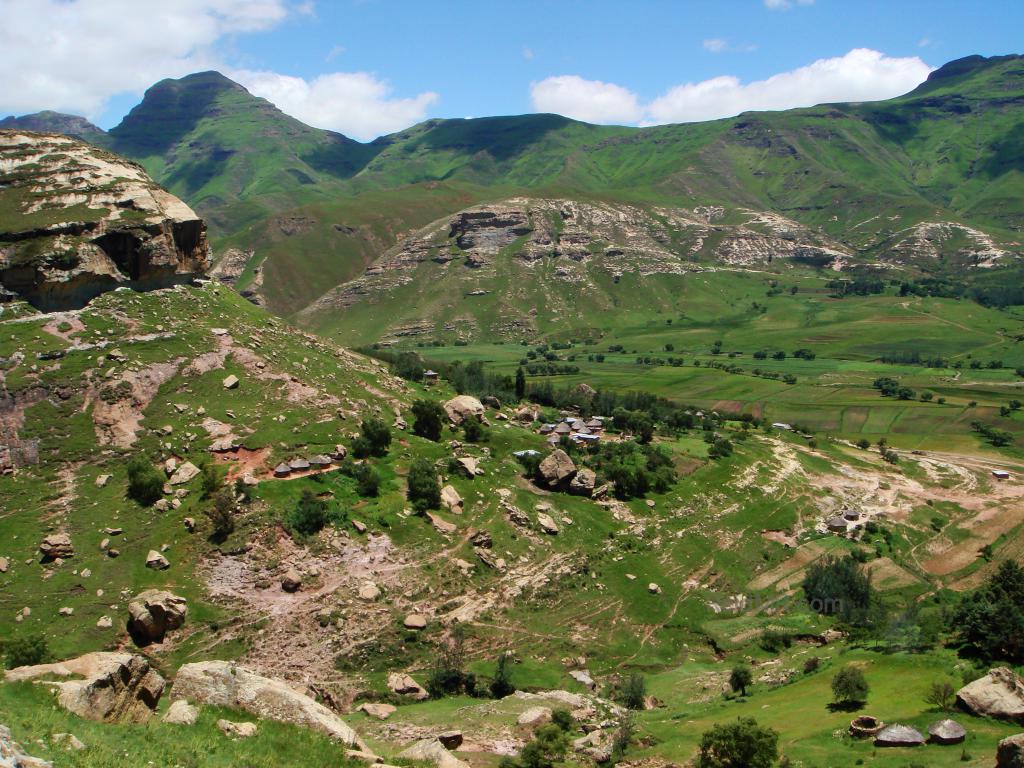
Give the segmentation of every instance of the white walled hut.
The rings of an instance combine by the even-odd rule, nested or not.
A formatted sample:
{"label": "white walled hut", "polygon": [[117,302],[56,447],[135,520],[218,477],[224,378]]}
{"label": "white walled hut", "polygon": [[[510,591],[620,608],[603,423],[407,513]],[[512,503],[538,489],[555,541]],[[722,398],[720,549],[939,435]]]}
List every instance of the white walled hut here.
{"label": "white walled hut", "polygon": [[928,727],[929,739],[930,743],[942,745],[952,745],[959,744],[965,741],[966,735],[966,730],[958,723],[951,719],[943,719],[932,724]]}

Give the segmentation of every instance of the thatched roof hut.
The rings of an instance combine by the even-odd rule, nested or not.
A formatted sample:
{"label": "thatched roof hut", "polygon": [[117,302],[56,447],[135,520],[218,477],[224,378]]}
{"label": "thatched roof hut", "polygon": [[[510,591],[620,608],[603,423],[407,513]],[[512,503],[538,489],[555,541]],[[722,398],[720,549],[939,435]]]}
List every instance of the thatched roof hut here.
{"label": "thatched roof hut", "polygon": [[848,527],[846,519],[837,516],[830,519],[826,522],[826,525],[829,530],[835,532],[846,532]]}
{"label": "thatched roof hut", "polygon": [[877,736],[874,743],[878,747],[912,747],[925,745],[925,738],[919,731],[909,726],[898,724],[894,724],[884,728]]}
{"label": "thatched roof hut", "polygon": [[944,719],[932,724],[928,727],[929,741],[935,744],[950,745],[962,743],[966,737],[966,730],[958,723],[951,719]]}
{"label": "thatched roof hut", "polygon": [[304,458],[299,457],[290,461],[289,465],[292,471],[305,471],[310,469],[310,463]]}
{"label": "thatched roof hut", "polygon": [[312,456],[309,461],[310,465],[316,468],[324,468],[329,466],[333,463],[331,458],[324,454]]}
{"label": "thatched roof hut", "polygon": [[292,472],[290,465],[287,463],[282,462],[282,463],[275,467],[274,472],[275,477],[286,477]]}

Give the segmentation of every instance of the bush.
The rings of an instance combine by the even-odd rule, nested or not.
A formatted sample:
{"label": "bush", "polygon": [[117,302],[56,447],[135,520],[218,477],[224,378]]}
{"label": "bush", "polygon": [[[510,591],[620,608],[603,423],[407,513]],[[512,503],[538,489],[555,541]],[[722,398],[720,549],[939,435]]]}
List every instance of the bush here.
{"label": "bush", "polygon": [[392,439],[390,428],[383,420],[376,418],[370,418],[363,421],[361,425],[361,435],[353,441],[353,454],[356,458],[381,457],[387,454]]}
{"label": "bush", "polygon": [[207,461],[200,466],[200,498],[205,500],[210,498],[222,487],[222,479],[221,474],[214,463]]}
{"label": "bush", "polygon": [[940,680],[932,683],[925,697],[925,702],[936,708],[944,711],[948,711],[952,710],[956,700],[956,694],[955,689],[951,682],[947,680]]}
{"label": "bush", "polygon": [[702,736],[697,764],[698,768],[770,768],[778,759],[778,734],[772,729],[758,725],[753,718],[740,718],[733,723],[716,724]]}
{"label": "bush", "polygon": [[568,734],[553,722],[540,727],[535,733],[534,739],[523,746],[517,759],[505,757],[499,763],[499,768],[551,768],[563,760],[570,745]]}
{"label": "bush", "polygon": [[441,503],[440,488],[435,470],[429,461],[421,458],[414,461],[410,468],[407,480],[407,498],[416,510],[421,513],[431,509],[438,509]]}
{"label": "bush", "polygon": [[287,515],[284,521],[284,526],[293,536],[306,537],[315,535],[327,525],[331,518],[330,509],[325,501],[317,497],[311,489],[304,489],[298,503]]}
{"label": "bush", "polygon": [[412,412],[414,418],[413,429],[413,434],[435,442],[441,439],[444,425],[445,413],[441,405],[433,400],[420,399],[413,403]]}
{"label": "bush", "polygon": [[3,646],[6,668],[11,669],[22,666],[36,665],[48,661],[51,657],[47,641],[42,634],[32,634],[6,641]]}
{"label": "bush", "polygon": [[354,467],[352,471],[352,476],[356,482],[356,491],[361,497],[368,498],[378,497],[379,489],[382,481],[380,475],[371,465],[364,463]]}
{"label": "bush", "polygon": [[494,699],[499,699],[512,694],[516,689],[511,679],[511,671],[510,669],[511,659],[508,653],[502,653],[498,658],[496,663],[495,674],[489,687],[491,695]]}
{"label": "bush", "polygon": [[628,709],[635,710],[643,710],[645,705],[646,689],[646,682],[644,677],[637,673],[633,673],[621,684],[617,693],[616,699],[620,704]]}
{"label": "bush", "polygon": [[821,662],[819,657],[810,657],[805,662],[803,668],[804,674],[810,674],[816,671],[820,668]]}
{"label": "bush", "polygon": [[165,479],[162,473],[141,456],[135,456],[127,464],[128,482],[127,496],[144,506],[150,506],[162,497]]}
{"label": "bush", "polygon": [[760,647],[767,652],[778,654],[783,650],[792,647],[793,638],[791,634],[774,630],[767,630],[762,635],[759,641]]}
{"label": "bush", "polygon": [[737,664],[731,671],[729,680],[729,684],[733,691],[745,697],[747,693],[747,689],[752,683],[752,673],[749,667],[744,664]]}
{"label": "bush", "polygon": [[834,701],[839,704],[860,704],[866,702],[869,691],[869,686],[861,669],[855,666],[847,665],[838,672],[833,679],[831,687],[834,695]]}
{"label": "bush", "polygon": [[551,722],[563,731],[570,732],[574,726],[574,719],[570,711],[564,708],[553,709]]}
{"label": "bush", "polygon": [[236,505],[234,493],[228,487],[222,487],[214,494],[212,504],[204,509],[204,513],[211,522],[213,528],[211,539],[217,542],[223,542],[235,530],[235,515]]}
{"label": "bush", "polygon": [[473,418],[464,420],[463,426],[466,441],[472,443],[477,443],[486,442],[488,438],[488,432],[480,422]]}

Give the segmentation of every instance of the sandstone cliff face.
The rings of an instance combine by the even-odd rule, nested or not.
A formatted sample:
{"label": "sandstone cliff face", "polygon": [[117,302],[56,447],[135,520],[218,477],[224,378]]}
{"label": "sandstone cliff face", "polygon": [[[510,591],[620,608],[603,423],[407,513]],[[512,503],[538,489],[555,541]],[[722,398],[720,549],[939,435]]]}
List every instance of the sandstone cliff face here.
{"label": "sandstone cliff face", "polygon": [[17,131],[0,131],[0,278],[6,297],[19,296],[45,311],[80,307],[101,293],[122,286],[146,291],[188,281],[206,270],[210,256],[205,224],[189,207],[154,183],[140,166],[68,136]]}

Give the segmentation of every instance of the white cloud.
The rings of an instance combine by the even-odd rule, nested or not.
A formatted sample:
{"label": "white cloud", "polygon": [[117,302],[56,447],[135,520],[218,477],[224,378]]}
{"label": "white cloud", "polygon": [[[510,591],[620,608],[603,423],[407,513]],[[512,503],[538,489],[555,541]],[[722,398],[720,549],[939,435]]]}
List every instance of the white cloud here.
{"label": "white cloud", "polygon": [[[794,0],[768,0],[764,0],[764,5],[771,10],[788,10],[793,6]],[[799,5],[805,6],[814,4],[815,0],[795,0],[795,2]]]}
{"label": "white cloud", "polygon": [[98,117],[110,96],[126,92],[139,92],[159,80],[217,66],[219,61],[212,46],[225,36],[268,29],[284,20],[290,12],[284,0],[176,0],[172,4],[133,0],[0,0],[0,59],[8,76],[0,93],[0,110],[21,113],[51,108]]}
{"label": "white cloud", "polygon": [[529,60],[533,60],[535,57],[535,53],[532,48],[524,46],[522,49],[522,55],[524,59]]}
{"label": "white cloud", "polygon": [[334,45],[329,51],[323,60],[328,63],[332,61],[338,56],[345,52],[345,47],[340,45]]}
{"label": "white cloud", "polygon": [[427,91],[411,98],[393,98],[388,83],[369,73],[362,72],[325,74],[311,80],[264,71],[234,70],[226,74],[254,94],[268,99],[284,112],[312,126],[339,131],[353,138],[365,140],[402,129],[425,118],[428,107],[437,101],[439,95]]}
{"label": "white cloud", "polygon": [[818,60],[809,65],[762,80],[744,84],[733,76],[721,76],[700,82],[675,86],[648,105],[646,123],[659,123],[699,121],[731,116],[750,110],[779,110],[838,101],[868,101],[889,98],[905,93],[920,84],[932,69],[918,57],[894,58],[869,49],[855,49],[841,57]]}
{"label": "white cloud", "polygon": [[531,84],[530,91],[534,110],[538,112],[552,112],[583,121],[598,123],[634,123],[643,118],[643,111],[635,94],[619,85],[584,79],[573,74],[547,78]]}
{"label": "white cloud", "polygon": [[703,45],[704,49],[714,53],[725,51],[728,45],[726,40],[719,38],[714,38],[710,39],[703,40]]}

